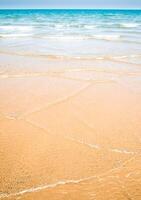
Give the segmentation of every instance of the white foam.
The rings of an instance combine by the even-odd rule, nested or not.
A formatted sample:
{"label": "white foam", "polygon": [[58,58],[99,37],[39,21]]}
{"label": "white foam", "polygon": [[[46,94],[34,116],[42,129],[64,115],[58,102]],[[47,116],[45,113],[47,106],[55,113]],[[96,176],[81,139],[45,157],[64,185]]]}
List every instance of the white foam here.
{"label": "white foam", "polygon": [[107,40],[111,41],[109,40],[113,41],[118,40],[122,37],[119,35],[71,35],[67,36],[63,35],[65,36],[60,35],[60,36],[58,35],[56,36],[38,36],[45,39],[61,40],[69,40],[67,41],[72,40],[87,40],[92,39],[103,40]]}
{"label": "white foam", "polygon": [[135,23],[121,23],[121,25],[120,23],[121,27],[130,28],[134,28],[139,26],[139,24]]}
{"label": "white foam", "polygon": [[33,35],[31,34],[27,34],[21,33],[23,34],[0,34],[0,37],[3,38],[13,38],[24,37],[28,37]]}
{"label": "white foam", "polygon": [[84,25],[84,28],[89,29],[93,29],[97,27],[96,25]]}
{"label": "white foam", "polygon": [[19,191],[20,192],[10,193],[1,193],[0,195],[0,199],[5,198],[7,198],[17,196],[23,195],[29,193],[36,192],[46,189],[56,188],[55,187],[67,184],[78,184],[84,181],[93,180],[91,179],[98,178],[98,179],[101,178],[103,176],[104,176],[120,168],[126,164],[136,158],[134,157],[131,158],[127,160],[123,163],[122,164],[120,167],[116,167],[111,169],[104,173],[98,176],[90,176],[88,177],[75,180],[64,180],[56,182],[57,183],[43,185],[41,186],[34,187]]}
{"label": "white foam", "polygon": [[78,140],[74,138],[70,137],[66,137],[66,139],[68,139],[81,144],[89,147],[93,149],[100,149],[99,145],[95,144],[91,144],[86,142],[82,140]]}
{"label": "white foam", "polygon": [[10,26],[0,26],[0,30],[9,31],[15,31],[28,32],[33,30],[33,27],[31,26],[14,26],[8,25]]}
{"label": "white foam", "polygon": [[121,35],[93,35],[92,38],[102,40],[109,40],[113,41],[118,40],[121,38]]}
{"label": "white foam", "polygon": [[84,144],[90,147],[90,148],[99,149],[100,149],[99,145],[86,143]]}
{"label": "white foam", "polygon": [[8,194],[4,193],[0,195],[0,199],[3,198],[7,198],[16,196],[23,195],[29,193],[36,192],[46,189],[56,188],[55,187],[67,184],[76,184],[91,178],[93,177],[89,177],[89,178],[80,179],[76,180],[68,180],[64,181],[66,180],[59,181],[53,184],[49,184],[41,186],[29,188],[15,193],[12,193]]}
{"label": "white foam", "polygon": [[135,152],[124,150],[126,149],[112,149],[111,151],[119,153],[130,154],[135,154]]}

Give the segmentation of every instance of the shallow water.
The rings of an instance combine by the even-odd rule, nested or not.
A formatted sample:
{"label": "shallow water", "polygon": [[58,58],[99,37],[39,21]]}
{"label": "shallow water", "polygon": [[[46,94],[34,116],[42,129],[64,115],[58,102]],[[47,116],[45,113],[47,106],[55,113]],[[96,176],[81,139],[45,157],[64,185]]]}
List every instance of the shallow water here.
{"label": "shallow water", "polygon": [[132,56],[136,57],[141,56],[141,10],[136,10],[132,11],[128,10],[124,11],[110,10],[11,10],[0,10],[0,44],[1,42],[0,52],[11,52],[18,54],[37,56],[46,56],[50,57],[57,56],[62,58],[62,56],[80,57],[95,58],[119,56]]}

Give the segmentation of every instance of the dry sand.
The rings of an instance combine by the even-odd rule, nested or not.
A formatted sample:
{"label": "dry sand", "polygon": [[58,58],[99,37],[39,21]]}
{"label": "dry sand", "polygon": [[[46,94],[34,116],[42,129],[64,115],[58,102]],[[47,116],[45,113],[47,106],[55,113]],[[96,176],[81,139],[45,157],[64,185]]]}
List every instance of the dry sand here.
{"label": "dry sand", "polygon": [[63,61],[32,58],[27,58],[16,56],[1,55],[0,72],[0,200],[14,200],[18,199],[25,200],[141,200],[141,70],[140,65],[130,63],[123,61],[99,60],[93,61],[69,60]]}

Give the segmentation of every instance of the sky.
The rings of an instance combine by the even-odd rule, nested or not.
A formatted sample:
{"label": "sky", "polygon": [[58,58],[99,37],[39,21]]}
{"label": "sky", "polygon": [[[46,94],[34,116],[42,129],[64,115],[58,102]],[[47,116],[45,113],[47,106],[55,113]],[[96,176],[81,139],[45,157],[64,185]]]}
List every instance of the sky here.
{"label": "sky", "polygon": [[0,0],[0,8],[121,8],[125,9],[126,8],[130,8],[132,9],[137,8],[141,9],[141,0]]}

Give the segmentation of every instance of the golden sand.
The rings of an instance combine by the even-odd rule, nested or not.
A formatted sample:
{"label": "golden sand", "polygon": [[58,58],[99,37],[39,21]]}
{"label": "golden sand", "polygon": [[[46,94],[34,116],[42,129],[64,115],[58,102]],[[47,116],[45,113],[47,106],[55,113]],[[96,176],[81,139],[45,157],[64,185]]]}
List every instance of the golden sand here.
{"label": "golden sand", "polygon": [[0,200],[14,200],[18,199],[25,200],[133,200],[141,200],[141,194],[141,109],[141,69],[139,65],[135,65],[121,60],[117,61],[106,60],[100,61],[52,60],[27,58],[16,56],[4,55],[0,57],[1,61],[0,66]]}

